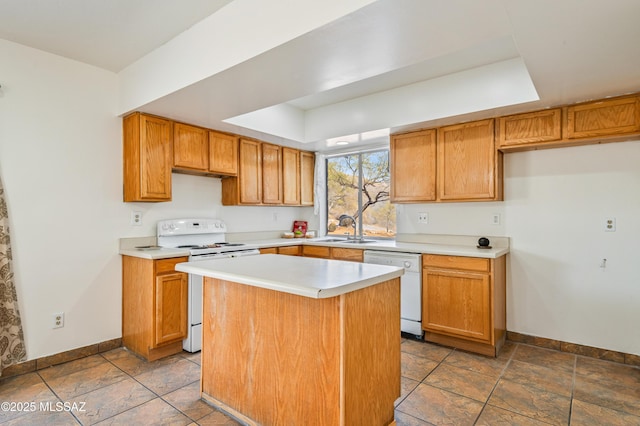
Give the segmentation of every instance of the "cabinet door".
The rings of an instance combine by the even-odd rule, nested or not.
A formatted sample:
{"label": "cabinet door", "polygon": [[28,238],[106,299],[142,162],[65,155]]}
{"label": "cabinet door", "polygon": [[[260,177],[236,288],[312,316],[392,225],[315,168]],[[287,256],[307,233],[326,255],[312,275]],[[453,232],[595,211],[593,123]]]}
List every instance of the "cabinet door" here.
{"label": "cabinet door", "polygon": [[310,257],[327,258],[331,258],[331,248],[323,246],[312,246],[302,245],[302,252],[303,256]]}
{"label": "cabinet door", "polygon": [[438,130],[438,198],[445,201],[484,200],[492,200],[501,199],[502,193],[496,182],[501,182],[501,154],[494,147],[494,119],[482,121],[443,127]]}
{"label": "cabinet door", "polygon": [[489,274],[430,268],[424,268],[423,273],[423,303],[422,322],[424,330],[457,337],[462,337],[487,342],[491,341],[491,315],[490,282]]}
{"label": "cabinet door", "polygon": [[361,262],[363,261],[363,250],[359,249],[342,248],[336,247],[331,248],[332,259],[341,260]]}
{"label": "cabinet door", "polygon": [[525,145],[535,143],[557,141],[561,139],[561,108],[546,110],[531,113],[502,117],[498,118],[497,141],[499,148]]}
{"label": "cabinet door", "polygon": [[300,151],[286,147],[282,149],[283,183],[283,203],[287,205],[300,205],[300,183],[301,179],[300,174]]}
{"label": "cabinet door", "polygon": [[436,201],[436,130],[430,130],[417,132],[393,136],[390,142],[391,202],[405,202]]}
{"label": "cabinet door", "polygon": [[156,276],[155,301],[155,346],[177,340],[184,339],[187,333],[187,310],[188,284],[187,273],[175,273],[160,275]]}
{"label": "cabinet door", "polygon": [[283,247],[279,247],[277,251],[279,255],[280,254],[283,255],[300,256],[300,250],[301,246],[285,246]]}
{"label": "cabinet door", "polygon": [[241,139],[239,150],[239,200],[240,204],[262,204],[262,166],[261,143],[257,141]]}
{"label": "cabinet door", "polygon": [[283,182],[282,165],[283,161],[282,154],[282,149],[280,146],[264,143],[262,143],[262,202],[266,204],[282,204],[283,200]]}
{"label": "cabinet door", "polygon": [[173,163],[174,168],[206,172],[208,169],[208,159],[209,155],[208,140],[208,133],[206,129],[201,128],[180,123],[174,123],[174,130]]}
{"label": "cabinet door", "polygon": [[161,118],[134,113],[123,120],[124,159],[124,201],[171,201],[172,135],[172,122]]}
{"label": "cabinet door", "polygon": [[619,98],[594,102],[568,107],[566,109],[566,137],[570,139],[613,135],[629,133],[634,133],[640,131],[640,97],[633,97]]}
{"label": "cabinet door", "polygon": [[237,176],[238,170],[238,139],[236,136],[210,131],[209,134],[209,171],[213,173],[230,176]]}
{"label": "cabinet door", "polygon": [[300,204],[304,206],[310,206],[314,204],[314,182],[315,160],[315,156],[313,153],[301,151],[300,154],[301,165],[300,174],[301,177]]}

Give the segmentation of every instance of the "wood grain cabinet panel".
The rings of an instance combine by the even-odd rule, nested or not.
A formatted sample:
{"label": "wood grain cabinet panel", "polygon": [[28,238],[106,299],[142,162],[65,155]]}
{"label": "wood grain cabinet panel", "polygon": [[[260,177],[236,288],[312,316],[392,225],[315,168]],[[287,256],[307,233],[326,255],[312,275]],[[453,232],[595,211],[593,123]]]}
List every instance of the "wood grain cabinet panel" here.
{"label": "wood grain cabinet panel", "polygon": [[283,171],[282,173],[283,162],[282,147],[270,144],[262,143],[262,202],[266,204],[281,204],[283,201]]}
{"label": "wood grain cabinet panel", "polygon": [[392,136],[390,141],[391,201],[396,203],[409,202],[436,201],[436,130],[431,130],[410,133]]}
{"label": "wood grain cabinet panel", "polygon": [[209,153],[208,132],[206,129],[180,123],[174,123],[173,167],[176,169],[182,169],[189,171],[208,172]]}
{"label": "wood grain cabinet panel", "polygon": [[282,147],[282,165],[283,187],[283,204],[288,205],[300,205],[301,195],[300,187],[301,181],[301,172],[300,151],[292,148]]}
{"label": "wood grain cabinet panel", "polygon": [[171,201],[171,177],[173,134],[171,121],[157,117],[147,115],[135,112],[123,119],[123,163],[124,202],[145,201]]}
{"label": "wood grain cabinet panel", "polygon": [[233,135],[213,131],[209,131],[209,172],[213,173],[217,175],[237,176],[238,170],[238,137]]}
{"label": "wood grain cabinet panel", "polygon": [[438,128],[437,150],[438,154],[438,200],[447,201],[502,200],[502,153],[495,149],[494,138],[494,119],[486,120]]}
{"label": "wood grain cabinet panel", "polygon": [[301,164],[300,169],[300,183],[301,187],[300,192],[300,204],[303,206],[312,206],[314,203],[314,182],[315,160],[315,155],[310,152],[300,151],[300,160]]}
{"label": "wood grain cabinet panel", "polygon": [[155,346],[157,346],[177,340],[183,340],[187,334],[187,311],[188,283],[187,274],[177,272],[170,274],[160,275],[156,277],[156,300],[155,323]]}
{"label": "wood grain cabinet panel", "polygon": [[248,139],[239,139],[239,168],[237,177],[230,177],[222,179],[222,205],[258,205],[262,204],[262,149],[261,142]]}
{"label": "wood grain cabinet panel", "polygon": [[341,260],[361,262],[363,261],[363,250],[359,249],[342,248],[338,247],[331,247],[331,258],[337,260]]}
{"label": "wood grain cabinet panel", "polygon": [[265,247],[259,249],[261,255],[262,254],[278,254],[277,247]]}
{"label": "wood grain cabinet panel", "polygon": [[323,258],[331,258],[331,247],[321,246],[316,246],[302,245],[302,252],[303,256]]}
{"label": "wood grain cabinet panel", "polygon": [[496,356],[505,342],[506,336],[506,261],[504,256],[496,259],[489,259],[469,257],[430,255],[422,255],[423,266],[422,289],[423,293],[422,318],[422,326],[425,331],[425,340],[491,356]]}
{"label": "wood grain cabinet panel", "polygon": [[283,255],[300,256],[301,252],[301,246],[284,246],[282,247],[278,247],[277,253]]}
{"label": "wood grain cabinet panel", "polygon": [[427,268],[424,272],[425,277],[424,282],[423,293],[426,303],[423,308],[423,328],[427,331],[436,332],[478,340],[489,343],[491,337],[490,316],[490,287],[488,274]]}
{"label": "wood grain cabinet panel", "polygon": [[640,132],[640,97],[632,96],[597,101],[566,107],[566,116],[565,131],[566,137],[570,139],[617,135]]}
{"label": "wood grain cabinet panel", "polygon": [[498,148],[500,148],[525,145],[535,143],[559,141],[562,137],[561,130],[562,118],[562,110],[559,108],[540,111],[503,117],[498,118],[497,137]]}
{"label": "wood grain cabinet panel", "polygon": [[123,277],[122,282],[122,340],[125,347],[150,361],[156,360],[182,351],[182,341],[187,335],[187,316],[188,274],[175,271],[175,264],[188,261],[187,257],[156,260],[146,259],[129,256],[122,256]]}

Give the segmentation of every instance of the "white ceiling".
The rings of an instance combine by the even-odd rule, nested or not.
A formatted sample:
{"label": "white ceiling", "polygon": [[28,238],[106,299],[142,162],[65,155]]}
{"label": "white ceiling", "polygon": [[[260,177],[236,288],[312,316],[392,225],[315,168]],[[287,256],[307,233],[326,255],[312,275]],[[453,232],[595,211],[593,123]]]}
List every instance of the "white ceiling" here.
{"label": "white ceiling", "polygon": [[[384,129],[394,132],[529,110],[640,91],[640,0],[379,0],[341,0],[355,4],[354,10],[217,72],[189,81],[138,104],[133,108],[197,124],[276,142],[321,150],[332,149],[336,140],[343,136]],[[247,9],[264,7],[263,0],[174,0],[0,0],[0,37],[118,72],[124,79],[131,68],[143,69],[138,58],[164,54],[167,42],[195,32],[193,25],[214,25],[215,16],[233,17],[235,27],[248,23],[245,32],[259,40],[268,30],[274,34],[283,29],[267,16],[248,16]],[[145,77],[163,81],[169,71],[149,68]],[[225,48],[248,43],[229,32]],[[270,5],[293,8],[289,0],[274,0]],[[203,55],[220,55],[214,43]]]}

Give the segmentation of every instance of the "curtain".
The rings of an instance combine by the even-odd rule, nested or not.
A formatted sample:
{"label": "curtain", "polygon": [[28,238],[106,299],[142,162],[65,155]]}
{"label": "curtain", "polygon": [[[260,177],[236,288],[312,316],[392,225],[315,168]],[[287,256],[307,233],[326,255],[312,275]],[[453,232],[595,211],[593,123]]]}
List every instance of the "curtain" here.
{"label": "curtain", "polygon": [[2,181],[0,178],[0,376],[5,367],[15,364],[26,359],[26,351],[21,321],[18,306],[16,289],[14,284],[12,268],[12,258],[9,229],[8,211]]}
{"label": "curtain", "polygon": [[314,214],[318,217],[319,223],[318,236],[325,236],[327,219],[326,218],[326,210],[325,206],[326,202],[326,156],[317,152],[316,154],[314,176]]}

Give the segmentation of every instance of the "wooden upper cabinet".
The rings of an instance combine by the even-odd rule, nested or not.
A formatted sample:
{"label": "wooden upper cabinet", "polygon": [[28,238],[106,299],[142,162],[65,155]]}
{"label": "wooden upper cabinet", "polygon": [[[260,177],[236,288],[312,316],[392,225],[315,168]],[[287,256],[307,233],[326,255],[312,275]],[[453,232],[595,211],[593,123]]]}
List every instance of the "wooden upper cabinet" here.
{"label": "wooden upper cabinet", "polygon": [[640,97],[635,96],[603,100],[565,107],[566,114],[565,131],[565,136],[569,139],[586,138],[602,136],[612,136],[640,132]]}
{"label": "wooden upper cabinet", "polygon": [[496,150],[494,143],[494,120],[490,119],[439,128],[437,141],[438,161],[438,200],[448,201],[502,200],[502,153]]}
{"label": "wooden upper cabinet", "polygon": [[283,157],[282,153],[283,148],[279,146],[265,143],[262,143],[262,202],[266,204],[281,204],[283,201],[283,175],[282,171]]}
{"label": "wooden upper cabinet", "polygon": [[315,159],[314,153],[301,151],[300,154],[300,181],[301,188],[300,193],[300,204],[304,206],[309,206],[314,204],[314,181]]}
{"label": "wooden upper cabinet", "polygon": [[173,167],[177,169],[182,169],[204,172],[208,172],[209,158],[209,152],[208,131],[205,129],[180,123],[174,123]]}
{"label": "wooden upper cabinet", "polygon": [[411,202],[436,201],[436,132],[434,129],[392,136],[390,142],[391,202]]}
{"label": "wooden upper cabinet", "polygon": [[301,166],[300,159],[300,151],[292,148],[282,147],[282,165],[283,187],[283,204],[288,205],[300,205],[301,196],[300,187],[301,178],[300,171]]}
{"label": "wooden upper cabinet", "polygon": [[209,172],[220,175],[237,176],[238,170],[238,137],[233,135],[224,134],[219,132],[209,131]]}
{"label": "wooden upper cabinet", "polygon": [[562,137],[561,130],[561,108],[546,110],[503,117],[498,118],[498,126],[496,134],[497,143],[499,148],[527,145],[535,143],[539,143],[559,141]]}
{"label": "wooden upper cabinet", "polygon": [[171,192],[172,142],[173,134],[172,121],[156,117],[135,112],[123,119],[124,202],[143,201],[171,201]]}
{"label": "wooden upper cabinet", "polygon": [[261,142],[247,139],[240,139],[239,144],[238,177],[228,177],[222,179],[222,205],[235,205],[246,204],[251,205],[262,204],[262,157]]}
{"label": "wooden upper cabinet", "polygon": [[241,204],[260,204],[262,201],[262,166],[261,143],[257,141],[241,139],[239,150],[239,176],[240,180],[239,195],[239,200]]}

